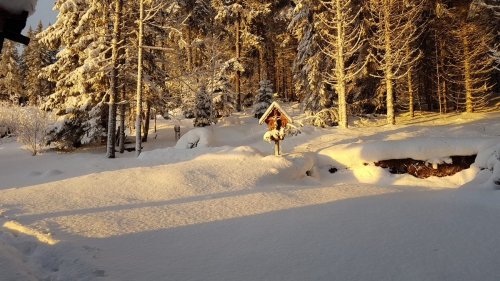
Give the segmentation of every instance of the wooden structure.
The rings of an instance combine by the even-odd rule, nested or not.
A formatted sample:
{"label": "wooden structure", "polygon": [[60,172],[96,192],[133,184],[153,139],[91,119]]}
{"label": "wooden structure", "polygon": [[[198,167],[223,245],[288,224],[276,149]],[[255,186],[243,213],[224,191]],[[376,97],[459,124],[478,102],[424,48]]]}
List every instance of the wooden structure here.
{"label": "wooden structure", "polygon": [[259,120],[259,124],[263,124],[264,122],[268,125],[268,130],[275,133],[271,135],[270,139],[275,142],[275,155],[279,155],[279,142],[284,139],[284,133],[283,133],[286,128],[288,123],[292,123],[293,120],[283,109],[275,100],[269,107]]}
{"label": "wooden structure", "polygon": [[30,39],[31,38],[21,35],[21,31],[25,28],[26,24],[27,18],[29,14],[27,11],[24,11],[20,14],[13,14],[1,8],[0,9],[0,53],[3,46],[4,39],[8,39],[25,45],[29,45]]}

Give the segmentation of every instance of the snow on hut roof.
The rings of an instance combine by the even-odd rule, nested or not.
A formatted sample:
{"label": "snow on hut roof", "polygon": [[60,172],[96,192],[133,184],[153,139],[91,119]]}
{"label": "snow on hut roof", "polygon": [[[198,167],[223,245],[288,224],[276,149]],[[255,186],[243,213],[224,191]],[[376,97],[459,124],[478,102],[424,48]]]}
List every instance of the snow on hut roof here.
{"label": "snow on hut roof", "polygon": [[291,124],[293,121],[293,120],[276,101],[274,101],[265,112],[259,120],[259,124],[260,124],[264,123],[267,118],[274,108],[275,108],[283,114],[289,121]]}

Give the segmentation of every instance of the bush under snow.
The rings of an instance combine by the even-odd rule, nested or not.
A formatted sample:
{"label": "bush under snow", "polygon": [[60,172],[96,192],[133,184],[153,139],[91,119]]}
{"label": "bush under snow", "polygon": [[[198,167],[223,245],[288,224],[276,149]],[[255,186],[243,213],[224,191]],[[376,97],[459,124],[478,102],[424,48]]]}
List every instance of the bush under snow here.
{"label": "bush under snow", "polygon": [[198,147],[209,147],[213,145],[214,141],[214,137],[213,132],[209,129],[201,127],[203,128],[195,128],[189,131],[181,137],[177,143],[173,148],[180,149],[190,149]]}

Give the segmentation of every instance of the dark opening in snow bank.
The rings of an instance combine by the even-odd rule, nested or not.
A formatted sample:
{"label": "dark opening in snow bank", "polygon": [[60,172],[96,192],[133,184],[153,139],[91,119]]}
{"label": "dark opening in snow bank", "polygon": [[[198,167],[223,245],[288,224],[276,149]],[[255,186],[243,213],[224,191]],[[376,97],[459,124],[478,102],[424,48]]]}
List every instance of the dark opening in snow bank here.
{"label": "dark opening in snow bank", "polygon": [[382,160],[374,163],[375,165],[384,168],[389,168],[389,172],[395,174],[404,174],[406,173],[414,176],[418,178],[427,178],[431,176],[435,176],[439,177],[450,176],[470,167],[474,162],[476,158],[476,155],[472,155],[468,156],[451,156],[451,163],[445,163],[433,165],[425,161],[410,159],[412,158],[402,159],[398,159]]}

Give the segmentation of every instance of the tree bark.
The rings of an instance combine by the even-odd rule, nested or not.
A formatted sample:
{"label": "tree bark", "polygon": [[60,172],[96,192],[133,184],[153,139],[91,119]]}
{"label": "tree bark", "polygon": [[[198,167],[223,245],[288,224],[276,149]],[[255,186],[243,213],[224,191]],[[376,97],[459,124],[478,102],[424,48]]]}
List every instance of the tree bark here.
{"label": "tree bark", "polygon": [[143,135],[142,142],[147,142],[149,129],[150,122],[150,118],[151,106],[150,102],[147,102],[146,109],[144,125],[144,131]]}
{"label": "tree bark", "polygon": [[390,36],[391,30],[390,24],[389,19],[390,21],[389,5],[384,7],[384,26],[385,44],[385,48],[386,66],[384,72],[385,72],[386,92],[387,121],[387,123],[391,125],[395,125],[394,101],[393,96],[393,89],[392,78],[393,80],[392,66],[388,62],[392,62],[392,41]]}
{"label": "tree bark", "polygon": [[468,113],[472,113],[473,111],[472,95],[471,74],[471,65],[469,50],[469,46],[468,39],[466,34],[463,34],[463,40],[462,38],[464,50],[464,73],[466,101],[466,112]]}
{"label": "tree bark", "polygon": [[112,48],[112,67],[110,80],[110,89],[109,110],[108,121],[107,144],[107,149],[106,158],[115,158],[116,134],[116,107],[115,103],[118,92],[118,43],[120,39],[120,17],[122,6],[122,1],[118,0],[115,0],[115,15],[113,31]]}
{"label": "tree bark", "polygon": [[336,0],[336,8],[337,28],[337,53],[336,64],[337,88],[339,104],[339,126],[343,128],[347,128],[348,126],[347,114],[346,103],[346,85],[344,61],[345,61],[344,52],[344,28],[342,19],[343,15],[341,10],[342,6],[340,0]]}
{"label": "tree bark", "polygon": [[137,85],[136,108],[136,151],[136,157],[140,156],[142,143],[141,142],[141,129],[142,97],[142,74],[143,70],[142,66],[143,54],[142,56],[143,28],[144,6],[144,0],[140,0],[140,12],[138,42],[138,66]]}
{"label": "tree bark", "polygon": [[[237,19],[235,23],[236,49],[236,57],[239,64],[240,61],[241,52],[240,35],[240,14],[238,13]],[[240,78],[241,74],[239,70],[236,71],[235,82],[235,89],[237,97],[237,103],[236,108],[238,112],[241,112],[242,108],[241,101]],[[241,2],[238,0],[237,3]]]}

